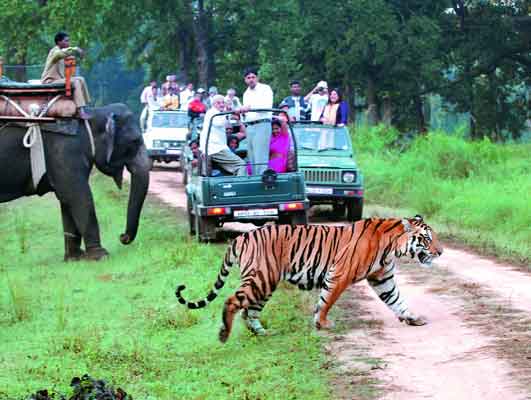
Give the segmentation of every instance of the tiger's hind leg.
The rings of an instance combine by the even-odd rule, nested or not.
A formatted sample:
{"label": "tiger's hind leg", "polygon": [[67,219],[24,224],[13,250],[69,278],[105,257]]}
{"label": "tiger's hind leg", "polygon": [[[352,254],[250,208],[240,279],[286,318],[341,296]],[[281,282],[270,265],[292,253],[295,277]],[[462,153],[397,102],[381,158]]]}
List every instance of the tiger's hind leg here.
{"label": "tiger's hind leg", "polygon": [[222,322],[223,324],[219,332],[219,340],[223,343],[225,343],[230,335],[235,317],[240,310],[248,308],[249,302],[247,296],[244,292],[240,290],[233,295],[228,298],[225,303],[222,316]]}
{"label": "tiger's hind leg", "polygon": [[[246,292],[245,288],[238,290],[235,294],[229,297],[225,303],[225,307],[223,307],[223,324],[219,332],[219,340],[223,343],[225,343],[229,337],[232,330],[232,326],[234,323],[234,319],[240,310],[244,310],[244,319],[249,314],[248,311],[250,305],[249,296]],[[254,324],[261,327],[260,322],[257,316],[255,318],[253,313],[253,323]],[[258,314],[262,309],[260,307]]]}
{"label": "tiger's hind leg", "polygon": [[[333,321],[327,319],[327,315],[331,308],[339,298],[342,292],[346,289],[347,283],[338,280],[338,277],[330,278],[327,277],[321,290],[319,300],[316,306],[314,317],[314,321],[316,329],[332,329],[334,325]],[[329,275],[334,277],[334,269],[331,269]]]}
{"label": "tiger's hind leg", "polygon": [[426,318],[414,315],[409,309],[407,303],[404,298],[400,296],[400,292],[394,279],[394,269],[390,269],[384,275],[377,278],[372,277],[367,279],[368,282],[371,287],[383,302],[391,309],[401,322],[404,322],[409,325],[419,326],[427,324]]}

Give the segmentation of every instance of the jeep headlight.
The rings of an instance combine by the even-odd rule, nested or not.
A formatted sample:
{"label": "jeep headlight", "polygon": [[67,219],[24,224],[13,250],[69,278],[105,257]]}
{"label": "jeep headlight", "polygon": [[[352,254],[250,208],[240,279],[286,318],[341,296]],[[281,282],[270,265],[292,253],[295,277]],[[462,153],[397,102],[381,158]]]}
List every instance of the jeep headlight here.
{"label": "jeep headlight", "polygon": [[154,140],[153,143],[153,147],[156,148],[161,148],[162,146],[161,141],[159,140]]}
{"label": "jeep headlight", "polygon": [[356,173],[354,172],[344,172],[342,178],[343,182],[347,183],[351,183],[355,181],[356,179]]}

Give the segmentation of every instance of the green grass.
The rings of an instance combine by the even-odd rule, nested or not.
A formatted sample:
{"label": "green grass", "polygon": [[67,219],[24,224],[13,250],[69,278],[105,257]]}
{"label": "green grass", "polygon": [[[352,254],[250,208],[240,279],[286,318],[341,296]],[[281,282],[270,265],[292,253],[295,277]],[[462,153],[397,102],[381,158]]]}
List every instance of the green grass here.
{"label": "green grass", "polygon": [[20,399],[37,390],[47,388],[67,393],[71,378],[86,373],[121,387],[138,399],[322,399],[331,397],[331,372],[322,368],[326,361],[321,348],[326,339],[315,333],[311,323],[311,310],[315,297],[291,287],[279,289],[265,308],[262,320],[276,335],[259,339],[249,334],[238,319],[231,337],[224,346],[217,339],[223,301],[237,286],[238,272],[233,272],[219,299],[203,310],[188,311],[177,303],[173,291],[179,282],[187,285],[186,296],[191,299],[203,297],[214,282],[226,245],[199,245],[187,237],[183,216],[156,204],[147,202],[137,240],[131,246],[122,246],[117,239],[125,224],[126,192],[117,192],[109,179],[96,175],[92,179],[104,246],[112,253],[108,260],[97,263],[62,263],[63,245],[59,208],[54,197],[24,199],[0,205],[0,242],[2,257],[0,263],[0,399]]}
{"label": "green grass", "polygon": [[405,209],[423,215],[438,231],[489,253],[528,264],[531,259],[531,163],[528,158],[531,153],[531,144],[493,144],[487,140],[475,142],[466,141],[458,135],[449,135],[438,132],[431,132],[426,136],[417,138],[407,145],[397,145],[397,131],[381,127],[353,130],[352,134],[359,163],[365,176],[366,200],[368,204],[378,204]]}

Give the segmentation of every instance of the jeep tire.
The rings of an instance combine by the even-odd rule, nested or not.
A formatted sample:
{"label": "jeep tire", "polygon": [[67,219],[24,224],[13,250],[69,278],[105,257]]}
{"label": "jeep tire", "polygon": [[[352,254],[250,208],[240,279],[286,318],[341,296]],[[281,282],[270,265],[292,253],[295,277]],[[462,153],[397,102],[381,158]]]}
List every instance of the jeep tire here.
{"label": "jeep tire", "polygon": [[307,210],[301,210],[303,211],[298,211],[284,214],[284,215],[279,216],[278,224],[288,224],[293,226],[300,225],[307,225],[308,223],[308,219]]}
{"label": "jeep tire", "polygon": [[362,219],[363,209],[363,199],[361,198],[353,198],[355,199],[351,199],[346,202],[347,214],[347,220],[350,222],[354,222]]}
{"label": "jeep tire", "polygon": [[217,238],[216,231],[216,222],[214,218],[210,217],[200,216],[196,214],[195,218],[196,226],[196,231],[197,237],[199,242],[206,242],[213,241]]}
{"label": "jeep tire", "polygon": [[187,210],[189,226],[189,231],[190,235],[194,236],[196,233],[196,218],[195,214],[192,213],[192,203],[188,195],[187,198]]}
{"label": "jeep tire", "polygon": [[332,210],[332,216],[335,218],[340,220],[344,218],[345,216],[346,208],[347,208],[345,203],[337,203],[337,202],[332,205],[333,209]]}

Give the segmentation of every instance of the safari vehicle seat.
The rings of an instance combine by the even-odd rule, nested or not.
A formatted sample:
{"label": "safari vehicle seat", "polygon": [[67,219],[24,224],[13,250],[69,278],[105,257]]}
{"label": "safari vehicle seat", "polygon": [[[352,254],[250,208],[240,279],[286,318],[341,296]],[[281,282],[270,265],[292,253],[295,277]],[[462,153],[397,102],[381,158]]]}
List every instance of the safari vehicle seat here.
{"label": "safari vehicle seat", "polygon": [[213,177],[220,176],[233,176],[233,174],[225,170],[214,161],[213,161],[211,156],[206,157],[204,153],[200,153],[199,158],[200,162],[198,164],[198,174],[201,176],[209,176]]}

